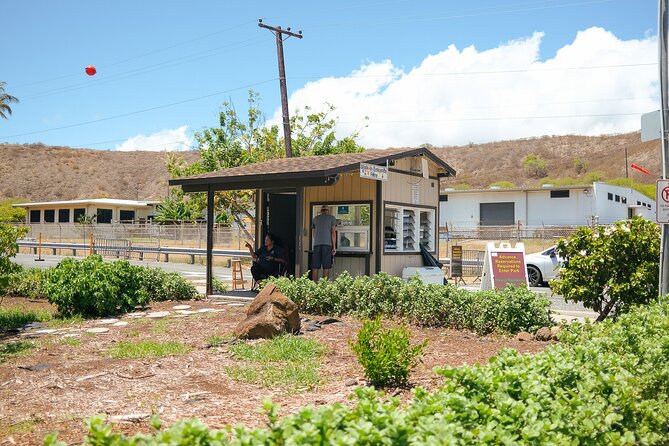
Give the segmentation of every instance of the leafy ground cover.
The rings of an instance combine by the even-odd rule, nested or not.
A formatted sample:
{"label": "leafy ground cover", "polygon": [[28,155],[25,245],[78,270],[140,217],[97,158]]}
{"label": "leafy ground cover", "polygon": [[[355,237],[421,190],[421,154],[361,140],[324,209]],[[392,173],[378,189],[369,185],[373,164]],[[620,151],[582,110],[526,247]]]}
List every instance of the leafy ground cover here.
{"label": "leafy ground cover", "polygon": [[[0,443],[41,444],[45,435],[54,430],[60,431],[59,440],[79,444],[87,431],[82,419],[97,414],[105,414],[114,424],[114,430],[128,435],[152,431],[149,420],[150,414],[159,414],[164,426],[170,426],[182,419],[198,417],[212,429],[240,423],[250,427],[266,426],[267,417],[259,411],[267,397],[281,406],[278,415],[292,414],[309,405],[316,407],[337,403],[352,404],[348,397],[357,385],[362,385],[364,373],[348,343],[362,327],[362,320],[341,315],[342,324],[323,325],[321,330],[306,333],[299,338],[315,341],[325,347],[322,354],[310,346],[297,355],[302,363],[313,363],[319,380],[312,386],[287,387],[279,381],[271,384],[230,376],[228,368],[256,367],[273,363],[272,354],[259,356],[267,359],[255,361],[236,355],[237,344],[232,343],[231,334],[236,324],[243,319],[246,308],[189,300],[193,311],[208,308],[223,309],[219,312],[199,313],[174,318],[173,302],[152,302],[148,311],[171,311],[171,316],[157,321],[145,318],[121,318],[129,324],[122,327],[111,327],[107,334],[88,334],[84,330],[101,327],[96,320],[71,320],[59,327],[78,337],[66,337],[62,334],[46,334],[28,340],[12,332],[0,335],[0,345],[21,341],[33,342],[36,347],[20,356],[10,356],[0,366]],[[434,366],[485,363],[505,346],[525,352],[536,352],[544,349],[548,343],[535,341],[525,342],[502,336],[478,336],[471,332],[409,325],[412,343],[427,341],[424,357],[410,377],[409,384],[433,389],[444,380],[433,371]],[[149,340],[157,343],[178,342],[188,347],[188,352],[163,357],[111,358],[108,353],[115,345]],[[45,310],[55,313],[55,308],[42,300],[5,298],[2,303],[4,310],[21,306],[28,310]],[[390,389],[404,403],[412,397],[410,389]],[[136,415],[135,422],[121,420],[121,416]],[[386,320],[385,326],[399,326]]]}

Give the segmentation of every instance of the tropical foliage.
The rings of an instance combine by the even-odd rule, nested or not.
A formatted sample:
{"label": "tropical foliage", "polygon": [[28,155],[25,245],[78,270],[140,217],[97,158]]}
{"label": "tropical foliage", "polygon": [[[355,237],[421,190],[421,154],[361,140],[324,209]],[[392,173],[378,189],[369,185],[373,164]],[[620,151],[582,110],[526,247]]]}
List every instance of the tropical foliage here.
{"label": "tropical foliage", "polygon": [[6,93],[5,92],[5,88],[6,82],[0,81],[0,117],[8,120],[8,115],[12,115],[12,110],[9,104],[13,103],[17,103],[20,101],[15,97]]}
{"label": "tropical foliage", "polygon": [[[248,108],[245,120],[239,116],[233,104],[225,102],[219,116],[219,125],[195,134],[201,160],[187,165],[183,159],[174,154],[168,155],[167,166],[172,177],[179,177],[211,172],[274,159],[285,156],[283,138],[280,134],[278,126],[266,126],[264,118],[259,108],[260,100],[258,93],[249,91]],[[293,157],[339,153],[361,152],[363,148],[356,143],[357,132],[342,139],[338,139],[335,134],[337,120],[331,117],[334,107],[327,103],[325,111],[315,112],[308,108],[302,114],[299,110],[291,119]],[[227,191],[215,193],[215,210],[218,222],[229,225],[233,220],[243,227],[242,218],[253,219],[254,198],[251,191]],[[161,215],[160,219],[165,220],[201,218],[206,207],[206,197],[201,194],[185,194],[181,192],[174,192],[160,205]],[[180,208],[179,202],[185,203]]]}
{"label": "tropical foliage", "polygon": [[582,227],[569,237],[558,242],[557,253],[565,261],[559,277],[550,283],[551,288],[555,293],[562,294],[567,301],[582,302],[584,306],[599,313],[599,320],[603,320],[612,313],[618,315],[628,311],[633,304],[647,303],[657,298],[658,292],[659,257],[660,251],[660,231],[657,224],[639,217],[618,222],[611,226],[599,226],[594,229]]}

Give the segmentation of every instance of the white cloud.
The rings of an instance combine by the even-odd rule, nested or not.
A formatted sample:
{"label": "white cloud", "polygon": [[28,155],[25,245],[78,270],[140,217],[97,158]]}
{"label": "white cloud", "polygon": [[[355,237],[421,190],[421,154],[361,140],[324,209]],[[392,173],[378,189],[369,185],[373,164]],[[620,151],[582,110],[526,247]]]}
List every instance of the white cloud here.
{"label": "white cloud", "polygon": [[[539,50],[544,33],[538,32],[529,37],[500,44],[497,48],[481,51],[472,46],[459,50],[453,45],[437,54],[427,56],[419,65],[407,71],[397,67],[390,61],[368,63],[346,77],[321,79],[306,85],[292,94],[289,100],[291,112],[308,106],[319,111],[326,102],[333,104],[340,122],[336,132],[342,137],[360,128],[366,115],[370,125],[361,132],[359,140],[367,148],[414,146],[427,143],[440,146],[558,134],[580,134],[591,135],[632,131],[640,129],[640,114],[660,108],[656,65],[638,65],[657,62],[657,37],[623,41],[604,29],[593,27],[578,33],[573,41],[558,50],[553,57],[544,61],[539,60]],[[282,112],[278,109],[269,123],[280,123]]]}
{"label": "white cloud", "polygon": [[166,129],[147,136],[141,134],[130,138],[121,144],[116,146],[114,150],[121,151],[180,151],[189,150],[192,143],[192,137],[188,136],[188,126],[185,125],[175,129]]}

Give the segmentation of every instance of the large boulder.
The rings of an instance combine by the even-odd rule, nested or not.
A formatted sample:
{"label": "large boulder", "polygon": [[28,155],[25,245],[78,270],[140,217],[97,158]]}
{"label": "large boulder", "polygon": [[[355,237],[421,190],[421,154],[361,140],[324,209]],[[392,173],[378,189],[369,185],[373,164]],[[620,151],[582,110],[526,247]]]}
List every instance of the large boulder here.
{"label": "large boulder", "polygon": [[270,338],[285,333],[292,333],[297,334],[300,330],[300,318],[297,305],[291,300],[278,290],[274,284],[267,284],[252,302],[247,311],[247,315],[246,319],[239,323],[234,331],[235,336],[241,339],[247,339]]}

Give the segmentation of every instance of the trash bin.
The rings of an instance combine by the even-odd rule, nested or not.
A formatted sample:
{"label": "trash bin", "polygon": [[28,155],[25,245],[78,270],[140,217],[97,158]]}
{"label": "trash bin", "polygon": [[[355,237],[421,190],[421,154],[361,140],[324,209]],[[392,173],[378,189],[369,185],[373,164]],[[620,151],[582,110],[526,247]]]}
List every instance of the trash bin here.
{"label": "trash bin", "polygon": [[402,279],[407,281],[413,277],[418,275],[423,282],[427,284],[437,284],[442,285],[445,283],[444,278],[444,274],[441,268],[435,267],[404,267],[402,275]]}

